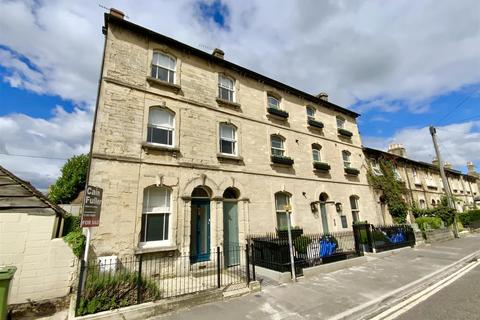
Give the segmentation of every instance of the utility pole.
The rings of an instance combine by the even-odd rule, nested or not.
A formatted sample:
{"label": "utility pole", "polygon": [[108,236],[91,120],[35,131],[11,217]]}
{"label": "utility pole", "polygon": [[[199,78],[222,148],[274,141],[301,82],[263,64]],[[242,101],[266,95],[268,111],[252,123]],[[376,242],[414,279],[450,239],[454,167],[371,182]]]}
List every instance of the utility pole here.
{"label": "utility pole", "polygon": [[[440,152],[437,141],[436,132],[436,128],[430,125],[429,130],[432,137],[434,147],[436,154],[437,159],[439,163],[440,174],[441,176],[444,189],[447,196],[448,206],[453,209],[456,210],[449,185],[445,174],[444,167]],[[457,222],[456,211],[454,214],[454,234],[457,239],[458,237],[458,233]]]}

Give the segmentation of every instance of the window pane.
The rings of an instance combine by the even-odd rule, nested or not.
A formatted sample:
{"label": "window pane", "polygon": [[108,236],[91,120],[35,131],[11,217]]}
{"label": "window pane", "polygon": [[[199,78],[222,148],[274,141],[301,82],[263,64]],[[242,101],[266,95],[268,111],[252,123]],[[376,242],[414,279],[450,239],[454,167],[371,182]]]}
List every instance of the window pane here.
{"label": "window pane", "polygon": [[274,149],[275,148],[283,149],[283,140],[280,138],[276,136],[272,136],[271,139],[271,145]]}
{"label": "window pane", "polygon": [[351,209],[354,210],[358,210],[358,203],[356,198],[354,197],[350,197],[350,201]]}
{"label": "window pane", "polygon": [[232,126],[226,125],[221,125],[220,128],[220,137],[223,138],[233,140],[235,139],[234,130],[235,130]]}
{"label": "window pane", "polygon": [[280,229],[284,229],[288,228],[288,224],[287,215],[285,212],[277,212],[277,228]]}
{"label": "window pane", "polygon": [[342,155],[344,162],[349,162],[350,160],[350,155],[349,153],[344,151],[343,153],[342,151]]}
{"label": "window pane", "polygon": [[320,161],[320,151],[317,149],[313,149],[312,152],[313,156],[313,160],[316,161]]}
{"label": "window pane", "polygon": [[341,118],[337,118],[337,127],[340,128],[344,128],[345,120]]}
{"label": "window pane", "polygon": [[281,156],[285,155],[284,154],[284,150],[278,149],[273,149],[272,147],[272,155]]}
{"label": "window pane", "polygon": [[276,211],[283,211],[285,210],[284,206],[289,203],[288,195],[283,193],[277,193],[275,195]]}
{"label": "window pane", "polygon": [[230,141],[222,140],[221,141],[221,146],[220,144],[221,149],[221,153],[234,154],[234,143]]}
{"label": "window pane", "polygon": [[172,145],[172,135],[173,135],[171,130],[161,129],[162,128],[149,127],[147,134],[147,142],[149,142],[167,145]]}
{"label": "window pane", "polygon": [[173,127],[173,119],[174,119],[173,115],[169,112],[165,110],[163,110],[159,108],[151,108],[149,112],[149,119],[148,124],[153,124],[157,126]]}
{"label": "window pane", "polygon": [[279,103],[278,99],[275,98],[271,96],[268,96],[268,103],[269,107],[278,109],[279,107]]}
{"label": "window pane", "polygon": [[166,212],[170,212],[170,190],[160,187],[150,187],[144,190],[144,199],[143,208],[144,212],[160,212],[164,213]]}
{"label": "window pane", "polygon": [[233,90],[234,86],[234,84],[233,80],[223,76],[219,76],[219,85],[222,87],[227,88]]}
{"label": "window pane", "polygon": [[154,67],[152,68],[156,68],[156,74],[155,78],[159,79],[160,80],[168,82],[168,70],[164,68],[160,67]]}
{"label": "window pane", "polygon": [[312,119],[315,115],[315,110],[313,108],[309,107],[306,108],[307,115],[308,117],[312,117]]}
{"label": "window pane", "polygon": [[167,236],[165,232],[165,217],[168,215],[162,214],[149,214],[145,216],[147,221],[146,232],[146,241],[153,241],[166,240]]}
{"label": "window pane", "polygon": [[168,69],[175,70],[175,61],[172,57],[159,53],[155,53],[152,62],[153,64],[161,66]]}
{"label": "window pane", "polygon": [[233,101],[233,92],[228,89],[221,87],[219,89],[219,98],[225,100],[229,101]]}
{"label": "window pane", "polygon": [[168,82],[173,84],[174,82],[174,78],[175,72],[169,70],[168,73]]}

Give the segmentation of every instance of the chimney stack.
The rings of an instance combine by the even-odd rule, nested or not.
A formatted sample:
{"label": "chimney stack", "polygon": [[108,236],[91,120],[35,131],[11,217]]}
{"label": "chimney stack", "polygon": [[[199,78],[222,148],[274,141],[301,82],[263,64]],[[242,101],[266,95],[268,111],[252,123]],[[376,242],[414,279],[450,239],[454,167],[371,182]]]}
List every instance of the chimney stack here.
{"label": "chimney stack", "polygon": [[218,58],[224,59],[224,55],[225,55],[224,51],[218,48],[215,48],[213,51],[212,55]]}
{"label": "chimney stack", "polygon": [[115,8],[110,8],[110,13],[111,15],[121,19],[124,19],[125,14],[121,11]]}
{"label": "chimney stack", "polygon": [[474,164],[472,163],[474,162],[469,161],[468,163],[467,161],[467,166],[468,172],[469,174],[476,173],[476,168]]}
{"label": "chimney stack", "polygon": [[444,164],[444,168],[448,169],[452,169],[453,167],[451,163],[446,161]]}
{"label": "chimney stack", "polygon": [[389,146],[388,153],[389,153],[402,157],[406,158],[406,150],[403,144],[390,144]]}
{"label": "chimney stack", "polygon": [[317,97],[322,100],[327,101],[328,101],[328,94],[324,92],[322,92],[318,94]]}

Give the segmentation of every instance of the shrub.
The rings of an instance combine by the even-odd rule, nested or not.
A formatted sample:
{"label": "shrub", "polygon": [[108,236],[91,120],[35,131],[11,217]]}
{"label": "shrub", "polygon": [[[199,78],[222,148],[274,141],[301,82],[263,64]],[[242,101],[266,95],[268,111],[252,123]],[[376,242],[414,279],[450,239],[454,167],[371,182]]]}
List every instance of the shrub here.
{"label": "shrub", "polygon": [[[83,294],[80,300],[77,315],[80,316],[127,306],[132,305],[137,303],[137,273],[125,271],[124,272],[113,274],[91,272],[87,278],[86,286]],[[141,293],[143,301],[151,301],[160,298],[160,292],[155,284],[151,281],[143,279],[141,281],[142,288]]]}
{"label": "shrub", "polygon": [[297,238],[296,238],[293,243],[294,246],[298,253],[305,254],[307,253],[307,248],[308,246],[312,241],[309,237],[305,236],[301,236]]}
{"label": "shrub", "polygon": [[453,223],[456,210],[443,205],[438,206],[438,207],[430,209],[419,209],[415,207],[412,208],[412,211],[416,219],[420,217],[435,217],[439,218],[448,226],[452,224]]}
{"label": "shrub", "polygon": [[70,246],[75,256],[79,257],[80,258],[83,252],[85,245],[86,241],[86,237],[83,234],[81,230],[74,230],[69,233],[63,238],[66,243]]}
{"label": "shrub", "polygon": [[471,225],[473,222],[478,221],[480,220],[480,209],[476,209],[478,210],[472,210],[465,212],[462,213],[458,215],[459,219],[464,226]]}
{"label": "shrub", "polygon": [[443,224],[441,219],[437,217],[420,217],[415,220],[421,230],[424,231],[428,229],[437,229],[441,228]]}
{"label": "shrub", "polygon": [[86,240],[85,236],[83,235],[82,230],[80,226],[80,217],[74,216],[69,216],[65,219],[63,232],[64,236],[63,239],[72,249],[74,255],[80,258],[83,252],[85,246]]}

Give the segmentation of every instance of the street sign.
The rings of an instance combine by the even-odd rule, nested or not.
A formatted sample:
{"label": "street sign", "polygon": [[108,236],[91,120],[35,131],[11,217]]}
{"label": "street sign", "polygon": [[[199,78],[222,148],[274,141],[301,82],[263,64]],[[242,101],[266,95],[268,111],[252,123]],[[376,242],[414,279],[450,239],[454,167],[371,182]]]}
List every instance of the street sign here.
{"label": "street sign", "polygon": [[87,186],[85,191],[84,208],[81,221],[81,227],[95,227],[99,226],[99,222],[102,202],[103,189],[97,187],[91,186]]}

